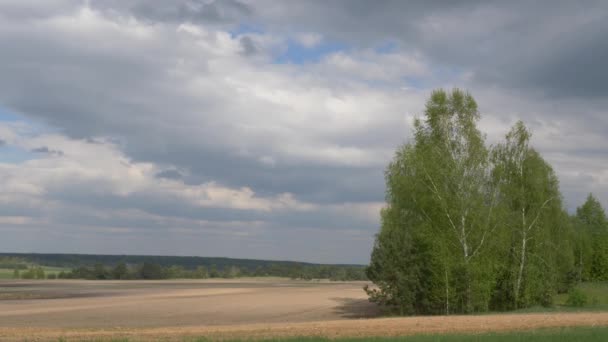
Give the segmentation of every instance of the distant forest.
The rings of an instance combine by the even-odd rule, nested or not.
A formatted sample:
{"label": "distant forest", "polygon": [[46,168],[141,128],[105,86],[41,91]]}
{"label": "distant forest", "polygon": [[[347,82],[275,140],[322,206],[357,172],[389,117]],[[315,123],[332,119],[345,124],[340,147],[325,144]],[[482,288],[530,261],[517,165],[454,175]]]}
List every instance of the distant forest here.
{"label": "distant forest", "polygon": [[289,261],[278,261],[247,259],[239,259],[212,257],[177,256],[106,255],[74,254],[0,253],[0,268],[9,268],[14,270],[16,278],[20,274],[22,278],[45,278],[41,266],[66,268],[72,270],[60,272],[52,277],[71,279],[163,279],[192,278],[196,279],[213,278],[260,277],[268,276],[277,277],[286,277],[296,279],[327,279],[339,281],[352,280],[366,280],[365,265],[336,265],[318,264]]}

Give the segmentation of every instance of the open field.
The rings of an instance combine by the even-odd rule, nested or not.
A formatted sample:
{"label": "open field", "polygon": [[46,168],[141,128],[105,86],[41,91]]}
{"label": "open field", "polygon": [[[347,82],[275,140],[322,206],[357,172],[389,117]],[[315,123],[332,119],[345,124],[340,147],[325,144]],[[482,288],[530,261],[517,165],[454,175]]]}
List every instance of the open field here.
{"label": "open field", "polygon": [[155,328],[62,329],[54,328],[0,328],[0,341],[23,341],[26,337],[28,341],[56,341],[60,339],[68,341],[195,341],[203,337],[209,340],[279,339],[300,337],[313,338],[342,338],[389,337],[419,335],[444,335],[531,331],[542,328],[587,327],[605,327],[600,331],[605,337],[608,324],[608,313],[556,313],[552,314],[527,314],[511,315],[411,317],[350,320],[340,320],[296,323],[240,324],[213,326],[198,325],[188,326],[163,326]]}
{"label": "open field", "polygon": [[0,327],[46,327],[79,328],[147,327],[202,325],[221,325],[282,322],[299,322],[367,317],[376,314],[375,307],[367,302],[365,294],[362,290],[363,283],[301,282],[275,279],[271,280],[213,280],[199,281],[187,280],[165,281],[93,281],[71,280],[35,281],[5,281],[0,284]]}
{"label": "open field", "polygon": [[281,279],[241,279],[231,280],[123,281],[93,281],[71,280],[37,281],[0,281],[0,340],[57,340],[60,336],[72,340],[99,338],[109,339],[127,337],[131,340],[181,340],[185,337],[207,336],[213,338],[264,338],[298,336],[354,337],[410,335],[424,333],[454,333],[523,330],[550,327],[579,326],[608,326],[608,312],[510,314],[470,316],[387,318],[372,318],[378,315],[378,309],[367,301],[362,282],[304,282]]}

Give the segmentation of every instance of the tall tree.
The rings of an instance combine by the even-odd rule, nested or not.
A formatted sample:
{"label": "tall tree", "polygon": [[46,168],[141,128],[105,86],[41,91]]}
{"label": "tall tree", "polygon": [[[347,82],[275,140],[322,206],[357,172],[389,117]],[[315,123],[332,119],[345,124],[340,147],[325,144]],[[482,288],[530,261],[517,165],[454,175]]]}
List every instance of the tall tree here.
{"label": "tall tree", "polygon": [[395,242],[385,240],[385,236],[397,235],[399,239],[412,246],[407,253],[396,248],[402,259],[420,260],[421,251],[429,256],[425,266],[417,265],[420,269],[407,277],[408,286],[420,289],[424,285],[442,283],[445,291],[439,291],[425,287],[413,297],[414,307],[422,303],[428,303],[425,308],[435,308],[441,300],[445,311],[467,312],[486,308],[488,295],[487,282],[480,279],[490,277],[489,258],[480,258],[489,238],[496,226],[493,211],[496,205],[497,191],[490,176],[489,155],[484,142],[484,138],[476,126],[479,116],[476,103],[471,95],[457,89],[449,93],[442,90],[434,91],[426,106],[424,120],[415,120],[414,142],[400,148],[386,172],[388,206],[383,216],[381,233],[378,235],[368,278],[389,283],[383,288],[399,288],[394,282],[405,280],[380,278],[379,264],[373,259],[392,254],[382,249],[389,249]]}
{"label": "tall tree", "polygon": [[506,136],[506,142],[497,146],[494,151],[495,168],[494,173],[501,178],[500,187],[501,198],[507,210],[507,215],[501,224],[507,229],[510,242],[508,264],[515,268],[506,267],[505,272],[513,273],[506,278],[512,279],[512,291],[513,307],[527,306],[524,294],[526,287],[525,281],[532,282],[533,277],[528,271],[537,262],[547,262],[542,254],[555,247],[549,243],[548,227],[546,220],[557,211],[561,210],[561,196],[559,192],[557,178],[552,169],[535,150],[528,146],[532,135],[520,120]]}
{"label": "tall tree", "polygon": [[457,89],[449,94],[439,90],[432,94],[425,113],[426,118],[424,122],[416,121],[415,128],[418,174],[426,194],[430,195],[426,206],[419,207],[435,231],[432,235],[442,237],[442,245],[445,269],[453,269],[445,274],[453,273],[459,277],[455,281],[456,310],[468,313],[484,303],[484,288],[472,288],[483,283],[479,278],[488,275],[484,266],[489,259],[478,260],[496,226],[493,214],[496,206],[497,189],[493,184],[490,175],[489,153],[485,145],[484,138],[476,125],[480,117],[475,100],[471,95]]}
{"label": "tall tree", "polygon": [[[581,207],[577,208],[576,217],[577,231],[580,236],[581,244],[579,252],[580,263],[582,264],[584,259],[589,261],[580,267],[585,269],[585,272],[591,280],[608,280],[608,220],[603,208],[597,199],[590,193],[586,201]],[[589,255],[588,257],[582,257],[585,250]]]}

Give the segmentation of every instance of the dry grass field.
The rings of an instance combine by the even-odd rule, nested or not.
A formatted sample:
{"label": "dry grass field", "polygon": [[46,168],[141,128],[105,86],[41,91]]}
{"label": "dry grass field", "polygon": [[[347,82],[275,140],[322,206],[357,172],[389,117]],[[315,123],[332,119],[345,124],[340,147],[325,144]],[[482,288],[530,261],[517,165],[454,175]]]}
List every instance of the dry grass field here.
{"label": "dry grass field", "polygon": [[360,282],[303,282],[280,279],[241,279],[237,280],[111,281],[56,280],[52,281],[0,281],[0,340],[56,340],[60,337],[80,339],[128,337],[132,340],[183,340],[183,336],[203,336],[229,338],[300,336],[388,336],[424,333],[499,331],[564,326],[595,325],[608,325],[608,313],[551,313],[468,316],[392,318],[372,318],[378,315],[378,309],[367,301]]}

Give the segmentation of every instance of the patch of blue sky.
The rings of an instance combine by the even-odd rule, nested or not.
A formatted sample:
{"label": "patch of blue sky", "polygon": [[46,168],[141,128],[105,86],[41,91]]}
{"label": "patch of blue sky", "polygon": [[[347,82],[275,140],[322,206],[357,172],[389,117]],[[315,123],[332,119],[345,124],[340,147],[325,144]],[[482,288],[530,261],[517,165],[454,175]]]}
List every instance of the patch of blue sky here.
{"label": "patch of blue sky", "polygon": [[0,145],[0,163],[18,164],[31,159],[35,158],[34,154],[31,152],[23,149],[19,147],[4,143]]}
{"label": "patch of blue sky", "polygon": [[279,64],[302,64],[319,62],[325,56],[335,53],[349,50],[348,46],[342,43],[323,41],[317,45],[311,47],[307,47],[295,40],[289,39],[285,50],[274,58],[274,63]]}
{"label": "patch of blue sky", "polygon": [[37,120],[33,120],[27,117],[17,114],[12,111],[5,108],[0,105],[0,123],[5,122],[13,123],[18,124],[25,128],[21,133],[28,135],[34,135],[46,133],[53,133],[58,131],[57,129],[50,125],[44,122]]}
{"label": "patch of blue sky", "polygon": [[[1,106],[0,107],[0,124],[4,122],[16,128],[21,136],[34,136],[40,134],[53,132],[53,129],[49,126],[45,124],[35,122],[27,118],[12,112]],[[0,163],[11,163],[15,164],[37,158],[35,153],[17,146],[8,143],[4,141],[0,141]]]}
{"label": "patch of blue sky", "polygon": [[0,121],[7,122],[12,122],[21,121],[23,118],[19,116],[14,114],[0,106]]}

